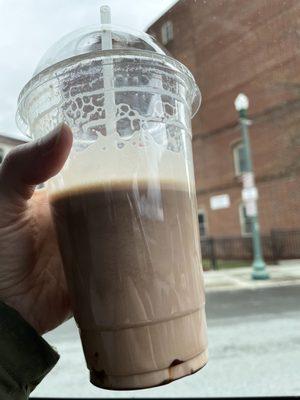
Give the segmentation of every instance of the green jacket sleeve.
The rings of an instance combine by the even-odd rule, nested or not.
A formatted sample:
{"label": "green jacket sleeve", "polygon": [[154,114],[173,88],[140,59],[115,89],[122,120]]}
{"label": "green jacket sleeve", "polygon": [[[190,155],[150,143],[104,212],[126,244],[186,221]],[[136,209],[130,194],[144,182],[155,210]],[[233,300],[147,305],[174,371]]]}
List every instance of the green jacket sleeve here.
{"label": "green jacket sleeve", "polygon": [[11,400],[27,400],[31,392],[41,381],[45,376],[53,367],[57,363],[59,356],[45,340],[21,317],[19,313],[0,301],[0,399]]}

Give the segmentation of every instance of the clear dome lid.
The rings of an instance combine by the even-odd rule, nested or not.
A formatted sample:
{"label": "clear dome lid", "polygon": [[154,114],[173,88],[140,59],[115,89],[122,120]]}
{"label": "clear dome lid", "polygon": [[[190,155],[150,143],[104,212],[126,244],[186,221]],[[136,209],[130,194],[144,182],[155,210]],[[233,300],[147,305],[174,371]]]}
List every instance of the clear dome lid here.
{"label": "clear dome lid", "polygon": [[34,114],[31,118],[29,115],[37,104],[38,100],[43,104],[55,109],[60,103],[61,90],[71,75],[75,79],[72,73],[80,65],[88,65],[91,60],[96,61],[101,65],[102,81],[98,83],[105,93],[105,99],[111,98],[111,104],[114,105],[115,91],[120,89],[119,75],[115,72],[119,69],[124,76],[121,81],[126,87],[134,84],[127,78],[130,74],[125,66],[130,64],[138,66],[142,65],[145,71],[148,67],[148,74],[154,74],[153,70],[158,71],[150,83],[145,83],[144,92],[154,89],[159,93],[164,93],[164,85],[169,88],[169,95],[183,87],[187,92],[183,101],[188,105],[192,116],[197,112],[201,102],[201,94],[192,74],[189,69],[175,59],[151,36],[145,33],[111,24],[110,9],[107,5],[100,8],[101,22],[97,25],[89,26],[72,32],[63,37],[52,46],[48,50],[41,59],[34,72],[33,76],[24,87],[19,95],[16,117],[17,124],[22,132],[27,132],[33,121],[39,118]]}
{"label": "clear dome lid", "polygon": [[120,52],[120,50],[133,50],[148,51],[163,55],[168,55],[167,50],[162,47],[153,37],[145,33],[110,24],[110,19],[109,8],[105,6],[101,8],[101,25],[94,25],[82,28],[72,32],[66,35],[49,48],[40,61],[34,72],[33,76],[35,76],[44,70],[53,65],[73,57],[90,53],[99,52],[106,50],[110,50],[113,52]]}

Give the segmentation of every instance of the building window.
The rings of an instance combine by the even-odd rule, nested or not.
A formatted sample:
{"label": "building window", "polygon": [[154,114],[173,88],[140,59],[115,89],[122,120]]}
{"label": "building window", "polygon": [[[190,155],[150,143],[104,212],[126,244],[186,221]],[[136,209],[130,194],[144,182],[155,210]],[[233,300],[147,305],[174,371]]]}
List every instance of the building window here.
{"label": "building window", "polygon": [[239,213],[241,230],[242,236],[251,236],[252,232],[251,219],[247,216],[246,212],[246,208],[244,204],[242,202],[239,206]]}
{"label": "building window", "polygon": [[205,237],[207,234],[207,223],[206,216],[204,210],[199,210],[198,213],[198,219],[199,225],[200,237]]}
{"label": "building window", "polygon": [[236,176],[240,176],[242,173],[246,171],[246,162],[244,152],[244,147],[242,142],[238,142],[233,148],[233,154],[234,164],[235,174]]}
{"label": "building window", "polygon": [[0,164],[1,164],[4,158],[4,151],[1,147],[0,149]]}
{"label": "building window", "polygon": [[173,23],[170,21],[168,21],[164,23],[161,28],[161,36],[162,44],[165,45],[169,43],[173,38]]}

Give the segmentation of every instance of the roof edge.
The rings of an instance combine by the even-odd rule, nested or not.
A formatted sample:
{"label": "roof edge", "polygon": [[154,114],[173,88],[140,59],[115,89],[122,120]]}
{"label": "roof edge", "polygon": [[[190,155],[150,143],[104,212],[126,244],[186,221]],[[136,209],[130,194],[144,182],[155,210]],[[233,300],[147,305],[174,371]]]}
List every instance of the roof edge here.
{"label": "roof edge", "polygon": [[157,17],[150,23],[146,26],[145,31],[146,32],[148,32],[149,28],[153,25],[160,19],[168,12],[173,9],[180,0],[173,0],[173,2],[170,6],[160,13],[158,17]]}

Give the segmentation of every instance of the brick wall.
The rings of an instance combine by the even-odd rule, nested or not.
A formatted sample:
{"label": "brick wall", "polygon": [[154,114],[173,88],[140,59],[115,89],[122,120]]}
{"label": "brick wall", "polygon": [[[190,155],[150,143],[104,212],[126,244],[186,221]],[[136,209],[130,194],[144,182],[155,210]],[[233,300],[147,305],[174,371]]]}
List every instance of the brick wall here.
{"label": "brick wall", "polygon": [[193,1],[185,0],[179,2],[166,14],[150,27],[149,32],[161,39],[161,25],[168,20],[172,20],[174,28],[174,40],[168,44],[167,48],[173,56],[181,61],[191,69],[201,89],[204,100],[200,111],[193,121],[194,134],[206,133],[225,126],[236,121],[236,113],[232,104],[238,92],[245,91],[251,100],[251,114],[258,114],[285,101],[299,98],[300,82],[300,71],[298,67],[300,59],[299,37],[300,19],[300,2],[296,0],[285,1],[281,0],[199,0]]}
{"label": "brick wall", "polygon": [[[254,169],[259,193],[259,206],[260,220],[263,233],[267,233],[272,229],[300,229],[300,119],[300,35],[300,2],[296,0],[208,0],[184,1],[179,2],[148,29],[160,41],[161,25],[168,20],[173,22],[174,38],[167,46],[171,54],[190,68],[194,75],[203,95],[203,103],[200,110],[193,120],[193,147],[198,203],[199,208],[204,207],[207,213],[209,234],[219,236],[241,234],[238,207],[241,201],[241,180],[235,176],[232,151],[233,144],[240,140],[240,132],[233,103],[238,93],[245,92],[250,100],[249,115],[252,121],[250,136]],[[230,209],[211,211],[209,204],[210,196],[227,192],[231,199]]]}

